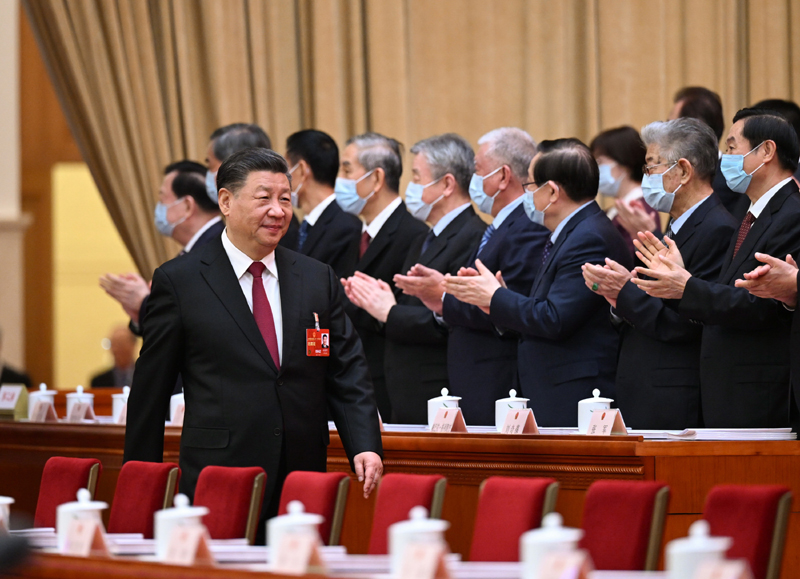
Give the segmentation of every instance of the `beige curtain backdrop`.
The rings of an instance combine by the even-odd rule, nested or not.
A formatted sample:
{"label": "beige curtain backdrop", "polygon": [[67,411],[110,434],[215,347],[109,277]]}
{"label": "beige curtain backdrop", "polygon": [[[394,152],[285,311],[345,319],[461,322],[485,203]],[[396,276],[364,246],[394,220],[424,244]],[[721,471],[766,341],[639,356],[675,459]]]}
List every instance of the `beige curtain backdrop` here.
{"label": "beige curtain backdrop", "polygon": [[474,143],[482,133],[500,126],[521,126],[538,139],[573,136],[588,140],[600,130],[624,124],[639,126],[667,116],[675,90],[686,85],[705,85],[721,94],[728,120],[738,108],[767,97],[800,99],[800,0],[23,0],[71,127],[111,215],[144,276],[176,250],[158,235],[151,222],[162,166],[181,157],[203,160],[207,138],[215,127],[236,121],[257,122],[268,131],[278,152],[293,131],[311,126],[328,132],[341,144],[350,135],[370,129],[394,136],[409,146],[418,139],[448,131],[458,132]]}

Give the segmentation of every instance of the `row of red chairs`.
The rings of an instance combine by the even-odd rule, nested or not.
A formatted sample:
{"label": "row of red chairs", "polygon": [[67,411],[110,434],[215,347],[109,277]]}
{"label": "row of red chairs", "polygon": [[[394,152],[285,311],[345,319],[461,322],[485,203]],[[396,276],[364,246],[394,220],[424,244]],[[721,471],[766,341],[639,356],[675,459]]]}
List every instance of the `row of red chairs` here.
{"label": "row of red chairs", "polygon": [[[657,566],[669,498],[669,487],[661,482],[599,481],[590,486],[585,499],[582,526],[585,534],[579,546],[588,550],[598,570],[655,570]],[[791,491],[783,486],[757,486],[719,485],[709,492],[702,516],[709,522],[712,535],[734,538],[728,557],[747,559],[756,579],[778,579],[791,503]],[[549,478],[489,477],[481,486],[470,556],[471,561],[519,561],[519,538],[525,531],[539,527],[543,516],[555,509],[559,483]],[[246,537],[253,541],[264,492],[265,474],[261,468],[205,467],[198,480],[194,504],[207,506],[211,512],[203,519],[213,539]],[[181,470],[173,463],[145,463],[132,461],[125,464],[120,472],[109,519],[109,533],[138,532],[152,538],[154,512],[171,505]],[[447,480],[440,475],[385,474],[378,488],[368,553],[386,554],[388,526],[406,518],[412,506],[424,505],[434,518],[440,518]],[[284,515],[290,500],[301,500],[307,511],[320,514],[326,519],[319,531],[326,544],[338,544],[350,478],[345,473],[317,473],[296,471],[287,476],[281,496],[279,513]],[[54,457],[47,462],[42,478],[34,525],[55,526],[55,506],[74,499],[78,489],[86,487],[93,493],[101,468],[98,460]]]}

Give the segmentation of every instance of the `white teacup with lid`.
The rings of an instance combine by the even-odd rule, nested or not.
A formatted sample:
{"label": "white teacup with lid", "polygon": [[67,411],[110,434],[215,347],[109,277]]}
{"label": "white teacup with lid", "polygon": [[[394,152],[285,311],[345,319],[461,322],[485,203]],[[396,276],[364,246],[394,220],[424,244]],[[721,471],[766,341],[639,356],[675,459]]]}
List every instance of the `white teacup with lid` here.
{"label": "white teacup with lid", "polygon": [[578,402],[578,430],[580,434],[587,434],[592,415],[595,410],[608,410],[614,399],[600,397],[600,390],[595,388],[592,392],[593,398],[584,399]]}
{"label": "white teacup with lid", "polygon": [[170,421],[174,420],[175,413],[179,405],[185,405],[185,401],[184,392],[180,392],[180,393],[172,395],[170,401],[170,411],[169,413]]}
{"label": "white teacup with lid", "polygon": [[436,415],[439,409],[443,407],[450,408],[458,408],[461,397],[454,396],[450,396],[448,388],[443,388],[441,391],[441,396],[430,399],[428,401],[427,413],[428,417],[428,427],[432,426]]}
{"label": "white teacup with lid", "polygon": [[275,517],[267,521],[266,526],[267,540],[267,544],[272,550],[272,560],[275,560],[274,550],[279,546],[283,536],[287,534],[308,534],[312,535],[319,541],[319,535],[318,526],[325,520],[322,515],[305,512],[305,507],[301,501],[295,500],[289,502],[287,506],[287,514]]}
{"label": "white teacup with lid", "polygon": [[173,501],[174,507],[157,511],[154,515],[154,535],[156,546],[156,557],[160,562],[165,560],[172,532],[175,527],[182,526],[201,525],[203,516],[209,513],[209,508],[201,506],[190,506],[189,498],[184,494],[180,493],[175,496]]}
{"label": "white teacup with lid", "polygon": [[28,402],[28,418],[32,418],[33,409],[37,401],[49,402],[54,408],[55,397],[58,391],[54,390],[48,390],[46,383],[40,383],[39,390],[33,390],[29,393]]}
{"label": "white teacup with lid", "polygon": [[390,576],[399,577],[406,548],[411,544],[416,543],[436,544],[445,545],[444,533],[450,526],[449,521],[428,518],[428,510],[422,506],[415,506],[410,511],[408,520],[398,522],[389,526],[388,533],[388,542],[390,558]]}
{"label": "white teacup with lid", "polygon": [[125,404],[127,404],[130,391],[130,386],[124,386],[121,393],[113,394],[112,397],[112,417],[115,423],[119,418],[120,414]]}
{"label": "white teacup with lid", "polygon": [[0,534],[7,533],[10,527],[10,505],[15,503],[15,498],[4,496],[0,496]]}
{"label": "white teacup with lid", "polygon": [[102,511],[108,507],[107,503],[100,501],[92,501],[89,489],[78,489],[77,496],[77,501],[62,504],[57,507],[56,512],[56,521],[57,547],[59,552],[63,553],[65,549],[70,523],[75,520],[89,520],[94,519],[102,526]]}
{"label": "white teacup with lid", "polygon": [[510,409],[523,409],[527,408],[528,398],[523,398],[517,397],[517,392],[513,388],[509,392],[509,397],[496,400],[495,407],[495,414],[496,428],[498,432],[502,432],[502,428],[506,418],[507,414]]}
{"label": "white teacup with lid", "polygon": [[553,552],[564,551],[571,551],[577,549],[578,543],[584,534],[583,530],[563,526],[563,518],[559,513],[551,512],[543,517],[541,527],[526,532],[520,537],[521,579],[538,579],[541,565],[546,555]]}
{"label": "white teacup with lid", "polygon": [[78,385],[75,392],[69,393],[66,396],[66,410],[67,416],[69,416],[72,408],[76,403],[87,403],[93,410],[94,398],[94,394],[86,392],[85,393],[82,385]]}
{"label": "white teacup with lid", "polygon": [[681,579],[694,577],[697,568],[706,561],[715,561],[724,560],[726,551],[731,547],[733,540],[728,537],[710,537],[710,527],[708,522],[701,519],[693,523],[689,529],[689,534],[687,538],[676,539],[668,543],[665,550],[665,562],[668,579]]}

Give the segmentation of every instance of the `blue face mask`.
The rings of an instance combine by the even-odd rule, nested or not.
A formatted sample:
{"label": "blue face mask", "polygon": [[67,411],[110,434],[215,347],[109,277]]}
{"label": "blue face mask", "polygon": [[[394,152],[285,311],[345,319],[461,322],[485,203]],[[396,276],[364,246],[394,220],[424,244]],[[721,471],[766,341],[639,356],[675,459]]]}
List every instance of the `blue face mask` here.
{"label": "blue face mask", "polygon": [[373,173],[374,168],[357,180],[342,178],[336,178],[334,191],[336,196],[336,201],[341,208],[346,212],[357,216],[361,213],[367,202],[374,194],[374,189],[370,194],[363,198],[358,195],[357,188],[358,183]]}
{"label": "blue face mask", "polygon": [[659,174],[643,175],[641,186],[644,198],[648,205],[658,211],[669,213],[674,202],[675,194],[682,186],[681,184],[671,193],[666,192],[663,185],[663,175],[676,166],[677,162],[672,165],[663,173]]}
{"label": "blue face mask", "polygon": [[622,179],[621,177],[615,180],[612,174],[612,168],[617,165],[604,163],[599,165],[599,185],[598,189],[599,193],[605,196],[614,197],[617,195]]}
{"label": "blue face mask", "polygon": [[434,205],[444,198],[444,194],[431,203],[425,203],[422,199],[424,189],[439,182],[443,177],[424,185],[412,182],[408,183],[405,194],[405,201],[408,211],[416,218],[421,221],[426,221]]}
{"label": "blue face mask", "polygon": [[482,212],[490,214],[493,206],[495,197],[500,193],[499,189],[491,196],[487,195],[484,190],[484,180],[490,177],[502,169],[502,165],[485,176],[481,176],[473,173],[469,187],[470,197]]}
{"label": "blue face mask", "polygon": [[750,173],[746,173],[743,168],[744,158],[753,152],[761,146],[763,142],[744,155],[732,154],[723,154],[721,161],[721,171],[726,180],[728,187],[733,191],[743,194],[747,191],[753,174],[765,164],[763,163]]}
{"label": "blue face mask", "polygon": [[[301,187],[302,187],[302,183],[299,184],[295,190],[291,191],[291,203],[294,208],[299,208],[299,198],[298,194]],[[289,169],[289,175],[293,175],[294,170],[299,166],[299,162],[293,166],[293,167]]]}
{"label": "blue face mask", "polygon": [[544,226],[544,213],[550,206],[552,202],[547,205],[544,209],[540,211],[535,208],[534,199],[534,194],[540,190],[545,185],[543,185],[529,193],[526,191],[523,197],[523,207],[526,214],[530,221],[539,225]]}
{"label": "blue face mask", "polygon": [[176,205],[185,199],[181,198],[168,205],[158,202],[156,205],[154,213],[154,223],[158,231],[163,235],[170,238],[176,226],[185,221],[188,216],[188,214],[179,220],[173,223],[169,222],[167,216],[168,209]]}
{"label": "blue face mask", "polygon": [[216,177],[217,173],[208,170],[206,174],[206,187],[207,193],[210,198],[214,203],[218,203],[218,192],[216,184]]}

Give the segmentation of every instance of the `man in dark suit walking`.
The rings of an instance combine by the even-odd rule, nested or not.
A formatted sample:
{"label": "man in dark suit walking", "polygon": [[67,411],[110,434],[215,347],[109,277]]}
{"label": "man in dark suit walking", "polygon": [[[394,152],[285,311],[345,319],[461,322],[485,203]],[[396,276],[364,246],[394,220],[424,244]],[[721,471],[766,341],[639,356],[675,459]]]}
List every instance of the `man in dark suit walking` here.
{"label": "man in dark suit walking", "polygon": [[[620,350],[616,381],[616,402],[622,412],[626,425],[633,428],[679,430],[701,426],[700,405],[700,357],[702,326],[682,317],[663,300],[649,296],[631,282],[632,272],[608,258],[605,265],[584,265],[584,278],[587,286],[610,302],[620,333]],[[653,123],[643,128],[642,137],[647,148],[645,185],[652,202],[671,216],[666,238],[672,240],[683,256],[687,270],[700,279],[714,281],[718,278],[724,256],[737,224],[721,203],[711,184],[717,163],[717,139],[709,127],[696,119],[681,118],[673,121]],[[642,233],[642,243],[666,254],[668,250],[655,237]],[[650,183],[651,175],[655,177],[656,184]]]}
{"label": "man in dark suit walking", "polygon": [[[335,189],[337,202],[343,210],[354,215],[360,215],[364,220],[359,249],[359,258],[355,269],[392,286],[394,275],[401,272],[410,246],[415,239],[428,231],[428,227],[410,215],[398,193],[402,167],[401,146],[395,139],[374,133],[367,133],[349,138],[341,157],[341,166]],[[344,303],[346,311],[356,328],[363,343],[381,416],[386,419],[391,416],[391,404],[386,387],[384,362],[385,344],[385,327],[367,312],[348,300]],[[342,280],[346,288],[349,278]]]}
{"label": "man in dark suit walking", "polygon": [[478,260],[476,269],[445,278],[445,290],[461,300],[482,308],[500,331],[512,330],[521,335],[518,356],[519,377],[522,394],[530,399],[538,424],[544,426],[575,426],[577,422],[577,403],[598,387],[604,395],[613,397],[618,339],[609,319],[606,301],[586,287],[580,268],[586,263],[602,263],[607,256],[630,268],[630,254],[622,237],[594,200],[598,189],[599,169],[588,147],[576,139],[560,139],[554,148],[538,157],[531,165],[531,183],[526,184],[524,206],[528,217],[552,232],[544,251],[543,261],[529,294],[525,295],[504,287],[502,272],[493,272]]}
{"label": "man in dark suit walking", "polygon": [[784,427],[789,425],[789,400],[790,370],[789,349],[791,313],[778,302],[753,296],[744,288],[736,287],[735,281],[761,264],[755,257],[756,252],[776,256],[795,254],[800,248],[800,198],[797,185],[792,178],[800,152],[797,135],[786,119],[770,112],[756,109],[742,109],[736,114],[727,142],[727,153],[722,160],[723,171],[731,189],[747,196],[751,203],[746,216],[731,240],[716,284],[697,278],[683,268],[681,253],[676,250],[671,257],[651,258],[649,268],[636,268],[639,272],[653,279],[635,279],[634,283],[655,297],[679,301],[677,306],[679,314],[704,324],[701,353],[701,401],[704,424],[708,427]]}
{"label": "man in dark suit walking", "polygon": [[291,248],[331,266],[339,278],[353,275],[358,257],[362,225],[358,218],[343,211],[335,201],[334,186],[339,167],[339,152],[335,141],[324,132],[309,129],[300,131],[289,136],[286,143],[286,157],[292,176],[293,204],[301,209],[306,216],[299,227],[297,247]]}
{"label": "man in dark suit walking", "polygon": [[[401,271],[406,272],[417,264],[442,273],[456,273],[468,260],[471,253],[477,248],[486,226],[471,207],[468,186],[474,167],[474,153],[466,140],[456,134],[445,134],[420,141],[413,146],[412,181],[406,189],[406,203],[413,216],[432,225],[431,231],[417,238],[411,246]],[[427,419],[427,399],[440,395],[442,388],[448,386],[447,359],[447,329],[434,319],[434,315],[418,298],[392,291],[390,285],[359,272],[349,285],[348,298],[385,325],[386,341],[385,362],[386,384],[392,407],[392,423],[426,424]]]}
{"label": "man in dark suit walking", "polygon": [[[372,390],[360,341],[343,309],[341,284],[330,267],[277,245],[287,228],[291,211],[291,188],[287,165],[280,155],[265,149],[248,149],[232,155],[218,170],[219,205],[228,225],[220,237],[183,257],[168,262],[155,271],[142,351],[138,361],[129,401],[124,460],[162,461],[165,417],[175,379],[181,372],[185,388],[186,408],[180,451],[181,491],[192,496],[200,470],[207,465],[263,467],[268,474],[262,519],[275,514],[284,475],[293,470],[325,471],[328,436],[327,415],[329,408],[352,464],[368,496],[382,474],[380,432]],[[307,330],[315,329],[317,317],[320,328],[330,333],[329,357],[307,356]]]}

